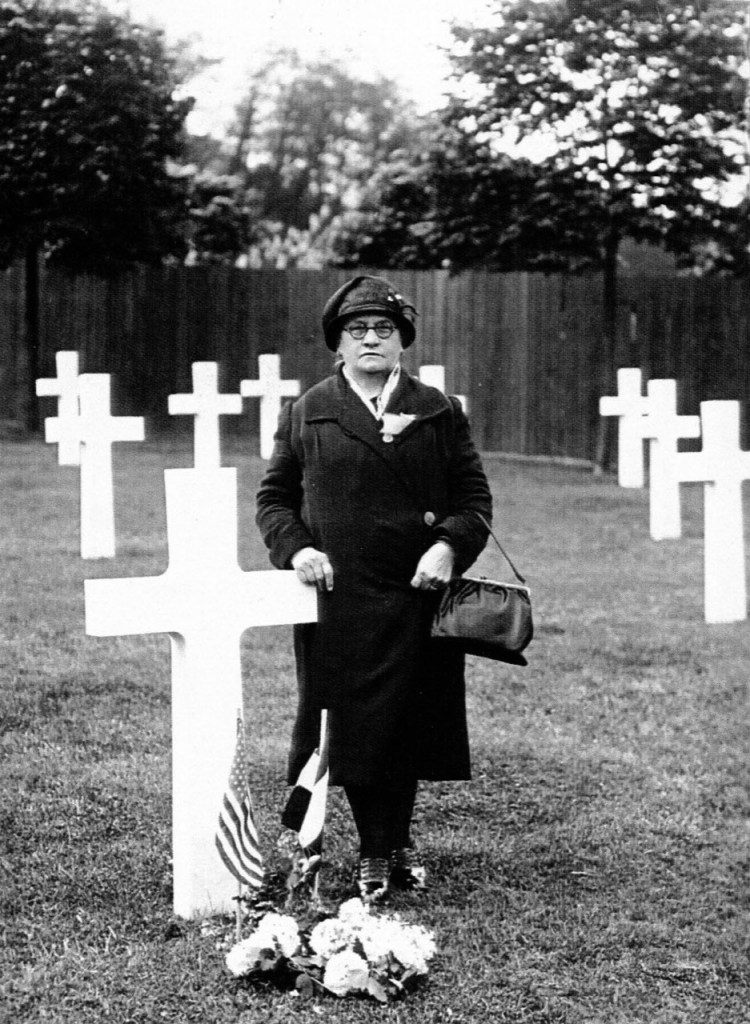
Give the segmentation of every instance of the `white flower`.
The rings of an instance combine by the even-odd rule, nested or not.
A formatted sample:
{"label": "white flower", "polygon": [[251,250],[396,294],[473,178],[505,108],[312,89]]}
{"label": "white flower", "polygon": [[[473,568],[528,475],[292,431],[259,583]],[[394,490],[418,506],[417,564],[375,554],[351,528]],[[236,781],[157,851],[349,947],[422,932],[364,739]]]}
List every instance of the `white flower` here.
{"label": "white flower", "polygon": [[362,926],[365,922],[371,919],[369,909],[360,898],[353,898],[341,904],[338,913],[338,918],[343,922],[349,925],[357,928]]}
{"label": "white flower", "polygon": [[252,936],[233,946],[226,957],[226,965],[229,972],[238,977],[248,973],[258,966],[262,947],[256,941]]}
{"label": "white flower", "polygon": [[392,937],[391,951],[396,959],[408,970],[413,969],[419,974],[426,974],[428,970],[427,963],[436,953],[436,947],[433,934],[421,926],[417,925],[403,925]]}
{"label": "white flower", "polygon": [[386,918],[372,917],[365,921],[358,936],[367,959],[371,965],[378,966],[383,964],[391,951],[393,938],[390,923]]}
{"label": "white flower", "polygon": [[300,949],[300,939],[298,926],[296,921],[293,917],[272,912],[269,912],[262,918],[250,939],[262,947],[277,950],[286,958],[293,956]]}
{"label": "white flower", "polygon": [[369,975],[367,962],[357,954],[347,949],[334,954],[326,965],[323,980],[323,985],[340,997],[354,991],[366,991]]}
{"label": "white flower", "polygon": [[320,922],[315,926],[310,934],[309,943],[313,950],[325,959],[346,948],[352,940],[352,935],[345,922],[333,918],[329,918]]}

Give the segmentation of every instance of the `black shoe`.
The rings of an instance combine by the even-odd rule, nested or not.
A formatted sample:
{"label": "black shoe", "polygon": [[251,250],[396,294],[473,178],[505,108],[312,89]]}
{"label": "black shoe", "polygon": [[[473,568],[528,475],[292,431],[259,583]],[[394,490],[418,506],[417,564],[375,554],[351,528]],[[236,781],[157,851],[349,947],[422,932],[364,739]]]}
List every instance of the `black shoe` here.
{"label": "black shoe", "polygon": [[365,857],[360,859],[358,869],[358,885],[360,896],[365,903],[374,903],[382,901],[386,897],[389,886],[389,863],[386,858],[372,857]]}
{"label": "black shoe", "polygon": [[390,883],[397,888],[412,890],[423,890],[426,885],[426,869],[420,862],[413,847],[403,847],[393,851],[391,857]]}

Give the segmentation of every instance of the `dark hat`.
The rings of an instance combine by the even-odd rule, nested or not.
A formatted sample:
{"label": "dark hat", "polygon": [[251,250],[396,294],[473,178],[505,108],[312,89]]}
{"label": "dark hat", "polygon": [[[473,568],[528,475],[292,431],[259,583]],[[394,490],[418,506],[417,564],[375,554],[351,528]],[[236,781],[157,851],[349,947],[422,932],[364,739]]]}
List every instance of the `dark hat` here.
{"label": "dark hat", "polygon": [[341,321],[355,314],[369,312],[385,314],[392,319],[400,331],[404,349],[414,341],[416,331],[414,321],[418,313],[413,304],[400,293],[396,288],[383,278],[363,275],[354,278],[338,289],[326,302],[322,316],[323,331],[327,347],[333,351],[337,350]]}

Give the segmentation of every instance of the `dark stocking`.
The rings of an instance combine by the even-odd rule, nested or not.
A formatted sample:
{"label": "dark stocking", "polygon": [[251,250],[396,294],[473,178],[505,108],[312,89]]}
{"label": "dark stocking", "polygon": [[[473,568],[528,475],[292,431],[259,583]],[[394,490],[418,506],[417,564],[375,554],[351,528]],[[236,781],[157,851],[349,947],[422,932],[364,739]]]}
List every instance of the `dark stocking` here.
{"label": "dark stocking", "polygon": [[416,779],[396,792],[394,801],[391,836],[391,850],[411,846],[411,838],[410,831],[417,791],[417,784]]}
{"label": "dark stocking", "polygon": [[360,857],[388,858],[393,848],[410,845],[410,828],[417,788],[416,782],[411,782],[399,787],[367,786],[344,786],[360,840]]}

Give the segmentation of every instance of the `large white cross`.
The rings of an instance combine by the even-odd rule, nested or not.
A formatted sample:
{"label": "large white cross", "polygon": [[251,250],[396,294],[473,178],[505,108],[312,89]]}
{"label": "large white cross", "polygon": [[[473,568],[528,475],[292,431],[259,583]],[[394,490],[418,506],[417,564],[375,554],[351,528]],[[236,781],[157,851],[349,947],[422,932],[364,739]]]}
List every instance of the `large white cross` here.
{"label": "large white cross", "polygon": [[649,501],[650,535],[655,540],[681,537],[681,511],[679,483],[675,476],[675,457],[678,452],[678,439],[700,437],[700,416],[677,415],[677,385],[674,379],[651,379],[647,385],[649,411],[642,424],[643,435],[649,442]]}
{"label": "large white cross", "polygon": [[[423,383],[436,388],[444,394],[446,393],[445,376],[445,367],[439,364],[427,364],[419,367],[419,380]],[[465,413],[467,410],[467,401],[465,396],[461,395],[456,395]]]}
{"label": "large white cross", "polygon": [[170,415],[191,415],[195,416],[194,433],[194,465],[196,469],[220,468],[221,464],[219,418],[223,415],[237,415],[242,413],[242,398],[240,394],[219,394],[218,389],[218,364],[214,362],[193,362],[192,367],[193,394],[173,394],[168,397],[168,410]]}
{"label": "large white cross", "polygon": [[79,356],[77,351],[58,351],[55,356],[57,378],[40,378],[36,380],[36,394],[40,397],[58,397],[57,416],[45,419],[45,441],[50,442],[56,440],[58,447],[58,465],[80,466],[80,441],[78,435],[79,398],[78,393],[79,369]]}
{"label": "large white cross", "polygon": [[642,395],[641,370],[637,368],[622,368],[617,370],[618,396],[605,396],[600,398],[599,409],[601,416],[618,416],[618,482],[620,486],[628,488],[640,488],[644,486],[644,467],[643,418],[649,411],[649,399]]}
{"label": "large white cross", "polygon": [[97,637],[169,632],[172,649],[172,735],[174,912],[181,916],[232,912],[237,884],[221,861],[214,842],[219,810],[228,779],[235,745],[237,709],[242,707],[240,637],[248,627],[316,621],[317,595],[315,588],[302,583],[292,571],[243,572],[237,564],[237,470],[229,468],[201,471],[181,469],[165,470],[169,565],[163,575],[147,578],[86,580],[85,586],[86,632]]}
{"label": "large white cross", "polygon": [[[75,435],[81,447],[80,466],[80,501],[81,557],[85,559],[115,557],[114,493],[112,463],[112,444],[119,441],[142,441],[144,437],[144,420],[140,417],[112,417],[110,409],[110,389],[111,379],[109,374],[81,374],[78,379],[79,407]],[[65,429],[58,418],[47,421],[47,440],[59,441]],[[71,430],[68,436],[74,436]]]}
{"label": "large white cross", "polygon": [[700,403],[700,411],[703,439],[701,452],[680,452],[675,457],[676,465],[675,478],[681,482],[704,482],[704,578],[705,620],[710,623],[742,621],[747,617],[747,607],[742,482],[750,478],[750,452],[740,450],[740,404],[734,401],[709,401]]}
{"label": "large white cross", "polygon": [[257,397],[261,398],[260,413],[260,454],[263,459],[270,459],[273,449],[273,440],[282,406],[282,398],[299,396],[300,392],[300,380],[283,380],[280,374],[280,359],[279,354],[259,354],[259,380],[243,380],[240,384],[240,394],[245,397]]}

